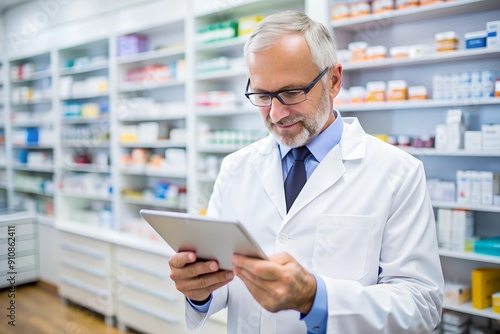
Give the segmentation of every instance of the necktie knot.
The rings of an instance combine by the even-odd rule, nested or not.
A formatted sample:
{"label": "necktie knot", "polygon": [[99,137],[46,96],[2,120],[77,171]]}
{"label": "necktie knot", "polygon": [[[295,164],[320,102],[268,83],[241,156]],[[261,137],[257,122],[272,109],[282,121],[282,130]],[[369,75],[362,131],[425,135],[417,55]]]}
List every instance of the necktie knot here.
{"label": "necktie knot", "polygon": [[310,154],[310,153],[309,149],[305,146],[301,146],[301,147],[291,149],[292,155],[295,161],[304,161]]}

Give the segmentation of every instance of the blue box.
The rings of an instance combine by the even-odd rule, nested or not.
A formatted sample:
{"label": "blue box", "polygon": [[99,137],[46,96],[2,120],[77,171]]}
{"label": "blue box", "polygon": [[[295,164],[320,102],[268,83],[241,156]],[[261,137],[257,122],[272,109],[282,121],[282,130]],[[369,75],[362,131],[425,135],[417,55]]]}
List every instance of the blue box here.
{"label": "blue box", "polygon": [[485,30],[481,30],[483,31],[478,31],[466,33],[464,36],[465,40],[465,45],[466,49],[481,48],[483,48],[487,46],[487,34]]}
{"label": "blue box", "polygon": [[495,238],[482,239],[475,242],[474,247],[474,252],[487,255],[496,256],[500,256],[500,237],[493,237]]}

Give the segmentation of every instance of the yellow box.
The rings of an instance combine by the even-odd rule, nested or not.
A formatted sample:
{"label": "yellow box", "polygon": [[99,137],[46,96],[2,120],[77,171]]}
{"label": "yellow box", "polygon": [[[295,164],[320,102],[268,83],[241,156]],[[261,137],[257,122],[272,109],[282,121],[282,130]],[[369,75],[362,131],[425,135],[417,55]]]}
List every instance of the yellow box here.
{"label": "yellow box", "polygon": [[495,313],[500,313],[500,292],[495,292],[497,293],[492,294],[492,311]]}
{"label": "yellow box", "polygon": [[254,30],[255,26],[259,23],[264,19],[264,15],[260,15],[256,14],[258,15],[253,15],[242,17],[238,20],[238,36],[242,36],[251,34]]}

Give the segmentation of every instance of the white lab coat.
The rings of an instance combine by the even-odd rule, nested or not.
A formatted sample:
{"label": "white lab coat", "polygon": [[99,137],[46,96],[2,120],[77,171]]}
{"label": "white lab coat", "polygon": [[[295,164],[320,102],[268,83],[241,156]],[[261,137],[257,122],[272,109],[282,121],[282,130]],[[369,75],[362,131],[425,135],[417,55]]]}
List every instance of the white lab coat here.
{"label": "white lab coat", "polygon": [[[345,125],[340,144],[330,151],[311,176],[288,213],[286,214],[281,161],[277,143],[273,137],[269,136],[227,157],[223,162],[208,208],[209,214],[241,221],[268,255],[287,251],[309,271],[321,275],[326,284],[328,299],[328,318],[327,333],[355,334],[392,333],[430,333],[440,319],[444,283],[439,259],[433,210],[426,188],[424,170],[421,162],[403,151],[366,134],[356,118],[344,118]],[[255,333],[306,334],[306,327],[298,312],[289,310],[273,314],[260,307],[239,279],[235,278],[230,284],[215,291],[208,313],[197,312],[186,303],[186,318],[189,329],[200,329],[210,315],[228,306],[228,333]]]}

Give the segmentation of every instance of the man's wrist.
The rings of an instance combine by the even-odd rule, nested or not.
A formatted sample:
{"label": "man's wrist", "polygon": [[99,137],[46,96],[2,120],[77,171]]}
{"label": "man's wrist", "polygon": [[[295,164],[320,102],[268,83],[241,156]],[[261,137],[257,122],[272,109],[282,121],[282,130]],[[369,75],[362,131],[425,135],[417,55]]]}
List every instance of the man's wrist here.
{"label": "man's wrist", "polygon": [[195,305],[202,306],[209,302],[211,298],[211,294],[210,293],[206,299],[201,301],[197,301],[192,299],[189,299],[190,302]]}

